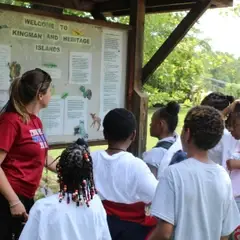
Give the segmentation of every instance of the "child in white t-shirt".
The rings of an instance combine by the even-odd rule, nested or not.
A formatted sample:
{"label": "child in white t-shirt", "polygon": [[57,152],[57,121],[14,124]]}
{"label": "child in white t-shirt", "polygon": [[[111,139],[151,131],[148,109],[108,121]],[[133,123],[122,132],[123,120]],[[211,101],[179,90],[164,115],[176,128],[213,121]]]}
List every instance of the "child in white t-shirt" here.
{"label": "child in white t-shirt", "polygon": [[240,217],[238,212],[236,203],[233,196],[230,178],[224,168],[208,159],[208,150],[212,148],[218,143],[222,136],[224,127],[223,121],[219,112],[213,108],[205,106],[192,108],[188,113],[185,119],[181,137],[183,148],[188,154],[188,159],[176,164],[172,165],[166,169],[162,177],[160,178],[155,197],[152,203],[151,214],[159,219],[158,226],[148,240],[170,239],[179,240],[187,239],[202,240],[222,240],[228,239],[228,237],[240,223]]}
{"label": "child in white t-shirt", "polygon": [[159,179],[162,174],[167,166],[169,165],[172,158],[174,154],[178,151],[182,149],[181,142],[178,136],[175,132],[178,122],[178,115],[180,108],[179,104],[175,102],[169,102],[167,105],[157,110],[153,115],[151,120],[150,129],[150,133],[152,137],[156,137],[159,140],[156,146],[152,149],[148,151],[143,154],[143,159],[148,165],[155,177]]}
{"label": "child in white t-shirt", "polygon": [[104,206],[107,213],[107,217],[112,240],[145,240],[146,237],[156,225],[156,220],[148,215],[146,208],[148,204],[152,202],[158,182],[146,164],[140,159],[131,154],[127,150],[136,137],[136,120],[133,114],[127,110],[122,108],[118,108],[110,111],[105,117],[103,121],[103,131],[105,138],[108,142],[108,148],[105,150],[97,151],[92,153],[94,177],[95,182],[98,193],[102,200]]}
{"label": "child in white t-shirt", "polygon": [[109,232],[105,210],[99,197],[96,193],[94,184],[92,168],[92,160],[87,146],[84,140],[79,139],[76,143],[72,144],[62,152],[57,168],[60,187],[60,194],[54,195],[40,200],[36,202],[31,210],[29,218],[20,237],[20,240],[101,240],[111,240],[110,232]]}

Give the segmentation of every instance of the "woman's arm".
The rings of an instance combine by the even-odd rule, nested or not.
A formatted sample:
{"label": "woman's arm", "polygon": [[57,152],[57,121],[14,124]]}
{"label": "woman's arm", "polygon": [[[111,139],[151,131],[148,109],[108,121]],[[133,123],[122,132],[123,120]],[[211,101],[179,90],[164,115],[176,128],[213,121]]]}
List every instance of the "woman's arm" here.
{"label": "woman's arm", "polygon": [[228,160],[226,161],[228,162],[226,162],[228,170],[231,171],[235,169],[240,169],[240,160],[230,159]]}
{"label": "woman's arm", "polygon": [[228,240],[230,238],[228,237],[221,237],[220,240]]}
{"label": "woman's arm", "polygon": [[55,173],[58,172],[56,170],[56,166],[58,162],[59,161],[50,156],[47,156],[46,164],[45,167],[49,170]]}
{"label": "woman's arm", "polygon": [[27,220],[27,216],[26,210],[11,186],[2,168],[1,169],[1,165],[5,158],[7,154],[7,153],[1,150],[0,151],[0,192],[5,198],[9,203],[10,208],[12,216],[24,216],[25,220]]}

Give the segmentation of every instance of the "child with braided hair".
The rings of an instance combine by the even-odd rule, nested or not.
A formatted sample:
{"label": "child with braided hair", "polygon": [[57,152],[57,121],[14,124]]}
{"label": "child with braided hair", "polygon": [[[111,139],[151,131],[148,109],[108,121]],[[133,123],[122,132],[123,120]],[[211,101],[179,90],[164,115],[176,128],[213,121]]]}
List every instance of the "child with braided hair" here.
{"label": "child with braided hair", "polygon": [[221,115],[216,109],[208,106],[200,106],[191,109],[188,113],[185,119],[181,137],[183,149],[188,155],[189,158],[177,164],[170,165],[165,171],[159,182],[154,199],[152,203],[151,214],[159,219],[158,224],[152,235],[150,236],[149,240],[171,239],[178,240],[188,239],[201,240],[227,240],[229,236],[240,223],[240,218],[235,200],[234,200],[231,183],[229,176],[223,167],[208,158],[208,150],[213,148],[219,141],[223,135],[224,125]]}
{"label": "child with braided hair", "polygon": [[106,213],[100,199],[96,193],[93,177],[92,159],[88,149],[88,147],[84,140],[78,138],[78,141],[70,145],[64,150],[59,158],[59,162],[57,165],[57,169],[60,188],[60,193],[37,201],[31,210],[29,218],[20,237],[20,240],[56,240],[87,240],[110,240],[111,238],[108,227]]}

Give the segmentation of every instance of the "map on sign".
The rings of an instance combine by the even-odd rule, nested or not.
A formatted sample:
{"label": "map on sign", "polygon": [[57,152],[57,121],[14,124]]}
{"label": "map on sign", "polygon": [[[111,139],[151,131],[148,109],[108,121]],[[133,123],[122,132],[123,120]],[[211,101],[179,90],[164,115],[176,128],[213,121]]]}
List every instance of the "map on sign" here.
{"label": "map on sign", "polygon": [[124,107],[125,103],[127,36],[128,30],[108,28],[95,25],[71,21],[63,21],[56,18],[52,18],[12,11],[0,10],[0,25],[5,27],[0,27],[0,108],[4,105],[8,99],[8,90],[11,82],[22,75],[26,71],[36,68],[40,68],[50,74],[53,80],[52,89],[52,98],[48,107],[40,112],[39,116],[43,123],[44,131],[50,144],[59,144],[72,142],[79,137],[94,141],[103,139],[102,126],[102,121],[106,113],[111,109],[117,107]]}

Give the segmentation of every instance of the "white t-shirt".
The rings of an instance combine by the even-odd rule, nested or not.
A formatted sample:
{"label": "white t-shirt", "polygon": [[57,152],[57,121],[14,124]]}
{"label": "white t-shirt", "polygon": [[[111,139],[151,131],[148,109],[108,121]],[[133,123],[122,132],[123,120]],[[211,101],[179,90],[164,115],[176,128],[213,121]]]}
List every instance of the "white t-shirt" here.
{"label": "white t-shirt", "polygon": [[213,149],[209,150],[208,155],[209,157],[212,161],[221,165],[223,165],[223,167],[226,167],[225,162],[226,164],[226,160],[228,160],[235,149],[237,144],[239,143],[239,141],[235,139],[227,129],[224,129],[224,133],[220,141]]}
{"label": "white t-shirt", "polygon": [[165,170],[164,175],[160,178],[155,197],[152,203],[151,214],[175,226],[174,233],[174,240],[192,239],[197,240],[218,240],[222,236],[227,236],[232,233],[239,224],[240,226],[240,217],[236,203],[233,196],[230,178],[224,168],[219,165],[212,162],[210,163],[203,163],[196,160],[196,159],[191,158],[169,167]]}
{"label": "white t-shirt", "polygon": [[140,158],[134,157],[131,153],[127,152],[120,152],[116,154],[110,156],[106,151],[100,150],[101,151],[92,152],[93,166],[94,179],[97,191],[102,200],[106,200],[118,203],[130,204],[139,202],[143,202],[147,204],[151,202],[154,196],[158,181],[156,179],[149,169],[147,165]]}
{"label": "white t-shirt", "polygon": [[164,171],[169,165],[174,154],[178,151],[182,149],[182,146],[180,137],[176,136],[175,137],[171,137],[165,138],[159,141],[159,142],[168,141],[166,142],[171,142],[173,143],[171,147],[168,150],[161,147],[157,147],[150,150],[144,153],[143,154],[143,160],[148,164],[156,168],[157,168],[157,179],[159,179],[162,175]]}
{"label": "white t-shirt", "polygon": [[36,202],[30,212],[29,220],[27,221],[19,240],[111,240],[106,217],[106,213],[100,199],[96,194],[90,202],[90,206],[89,208],[85,205],[77,207],[75,202],[71,202],[67,205],[66,198],[59,204],[58,194],[40,200]]}

